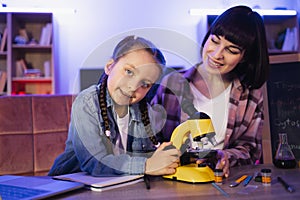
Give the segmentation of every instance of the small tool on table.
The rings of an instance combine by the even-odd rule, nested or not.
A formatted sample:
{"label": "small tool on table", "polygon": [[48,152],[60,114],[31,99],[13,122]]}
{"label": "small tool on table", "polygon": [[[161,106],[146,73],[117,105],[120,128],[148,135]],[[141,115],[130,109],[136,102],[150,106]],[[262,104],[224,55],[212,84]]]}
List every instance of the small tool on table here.
{"label": "small tool on table", "polygon": [[295,191],[295,189],[281,178],[282,177],[277,177],[277,179],[284,187],[287,191],[291,193]]}
{"label": "small tool on table", "polygon": [[252,176],[247,176],[247,177],[243,182],[243,186],[247,186],[252,179]]}
{"label": "small tool on table", "polygon": [[149,189],[151,188],[150,183],[150,178],[146,173],[143,178],[144,178],[145,186],[146,184],[146,189],[150,190]]}
{"label": "small tool on table", "polygon": [[229,185],[231,187],[236,187],[237,186],[249,176],[246,175],[244,175],[242,176]]}
{"label": "small tool on table", "polygon": [[219,186],[215,183],[212,183],[213,186],[226,197],[230,197],[228,193],[226,192]]}

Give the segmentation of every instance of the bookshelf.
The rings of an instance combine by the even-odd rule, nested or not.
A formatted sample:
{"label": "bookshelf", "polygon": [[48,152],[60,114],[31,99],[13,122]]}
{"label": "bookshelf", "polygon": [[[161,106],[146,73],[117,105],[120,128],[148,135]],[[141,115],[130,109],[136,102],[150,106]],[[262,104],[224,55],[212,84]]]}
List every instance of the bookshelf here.
{"label": "bookshelf", "polygon": [[[6,28],[7,30],[7,36],[3,51],[0,50],[0,70],[8,72],[7,73],[6,95],[42,94],[54,94],[55,92],[54,54],[53,41],[52,42],[53,34],[52,26],[53,22],[53,17],[52,13],[6,12],[2,12],[0,15],[0,32],[3,33]],[[0,47],[3,42],[1,40]]]}

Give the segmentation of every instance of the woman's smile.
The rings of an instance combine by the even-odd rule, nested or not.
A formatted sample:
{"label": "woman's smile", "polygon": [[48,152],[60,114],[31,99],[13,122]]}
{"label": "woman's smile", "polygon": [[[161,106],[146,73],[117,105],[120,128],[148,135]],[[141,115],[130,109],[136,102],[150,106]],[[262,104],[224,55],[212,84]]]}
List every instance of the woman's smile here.
{"label": "woman's smile", "polygon": [[208,61],[209,65],[213,68],[219,69],[220,67],[224,66],[224,64],[214,61],[214,59],[212,59],[209,55],[208,57]]}

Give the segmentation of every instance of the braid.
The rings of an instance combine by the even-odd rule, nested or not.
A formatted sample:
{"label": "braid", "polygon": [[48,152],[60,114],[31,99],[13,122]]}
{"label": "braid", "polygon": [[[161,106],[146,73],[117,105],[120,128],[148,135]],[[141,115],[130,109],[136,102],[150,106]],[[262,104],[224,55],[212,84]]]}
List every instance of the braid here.
{"label": "braid", "polygon": [[104,121],[105,131],[110,131],[109,121],[107,111],[106,93],[107,81],[108,76],[104,73],[103,73],[99,82],[101,83],[99,95],[99,101],[101,113],[101,115]]}
{"label": "braid", "polygon": [[153,133],[152,129],[151,128],[149,116],[148,114],[147,103],[146,99],[145,98],[140,101],[139,106],[142,116],[142,121],[145,127],[145,129],[149,137],[149,138],[154,145],[157,145],[158,143],[157,139],[156,138]]}

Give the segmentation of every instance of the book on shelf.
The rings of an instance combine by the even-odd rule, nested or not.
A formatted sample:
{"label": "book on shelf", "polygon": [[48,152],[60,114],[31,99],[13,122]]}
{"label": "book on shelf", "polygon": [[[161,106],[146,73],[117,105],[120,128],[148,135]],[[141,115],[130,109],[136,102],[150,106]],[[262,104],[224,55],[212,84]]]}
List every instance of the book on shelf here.
{"label": "book on shelf", "polygon": [[4,93],[4,89],[6,84],[7,77],[7,73],[4,71],[0,71],[0,95]]}
{"label": "book on shelf", "polygon": [[16,60],[16,72],[15,76],[18,77],[35,78],[41,77],[42,75],[42,71],[40,69],[36,69],[34,68],[29,64],[28,64],[24,58],[23,58]]}
{"label": "book on shelf", "polygon": [[44,60],[44,76],[47,77],[51,77],[51,64],[50,60],[46,60],[45,62]]}
{"label": "book on shelf", "polygon": [[36,76],[37,73],[39,77],[41,73],[42,72],[38,69],[39,70],[34,69],[32,65],[27,63],[27,62],[24,58],[21,58],[17,59],[15,63],[16,63],[16,77],[21,77],[28,76],[26,77],[32,76]]}
{"label": "book on shelf", "polygon": [[5,51],[7,40],[7,36],[8,32],[7,34],[7,28],[5,28],[1,39],[0,48],[0,52],[1,52]]}
{"label": "book on shelf", "polygon": [[22,77],[24,76],[24,72],[27,70],[27,66],[25,61],[24,59],[20,59],[16,61],[16,77]]}
{"label": "book on shelf", "polygon": [[127,175],[121,176],[123,175],[117,176],[106,176],[96,177],[89,175],[85,172],[80,172],[76,173],[68,174],[56,176],[52,177],[55,179],[70,181],[79,182],[85,184],[87,188],[91,189],[93,191],[97,191],[99,192],[116,188],[122,187],[133,184],[143,181],[143,176],[145,175]]}
{"label": "book on shelf", "polygon": [[52,23],[47,23],[42,29],[40,38],[39,43],[41,45],[49,45],[51,44],[52,34]]}
{"label": "book on shelf", "polygon": [[283,41],[282,51],[297,51],[298,49],[298,35],[297,28],[295,27],[291,28],[287,28],[285,34],[284,43]]}
{"label": "book on shelf", "polygon": [[24,77],[30,78],[34,78],[41,77],[42,75],[42,73],[40,69],[26,69],[24,72]]}

